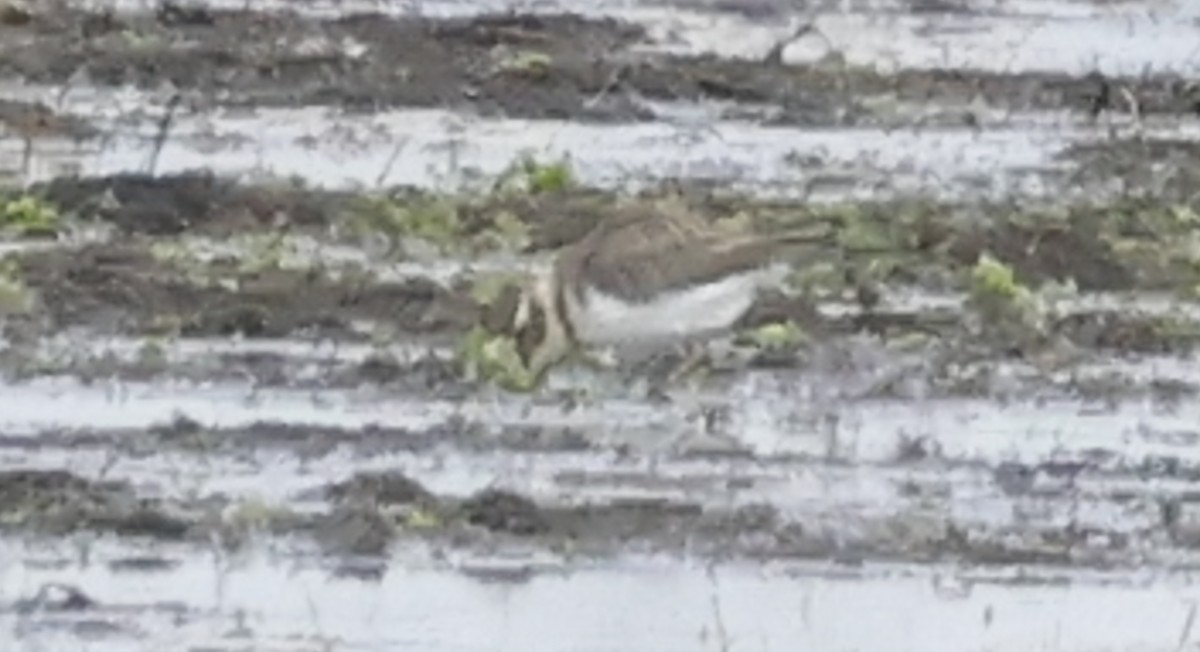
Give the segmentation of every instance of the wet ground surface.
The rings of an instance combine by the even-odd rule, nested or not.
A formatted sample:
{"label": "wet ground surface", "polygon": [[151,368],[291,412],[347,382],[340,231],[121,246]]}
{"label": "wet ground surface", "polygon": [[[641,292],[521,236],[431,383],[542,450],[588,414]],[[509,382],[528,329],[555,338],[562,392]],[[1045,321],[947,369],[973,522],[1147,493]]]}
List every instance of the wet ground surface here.
{"label": "wet ground surface", "polygon": [[[1200,377],[1193,360],[1200,337],[1196,18],[1187,4],[1029,1],[980,5],[868,2],[837,5],[569,2],[510,10],[485,3],[266,3],[0,2],[0,324],[0,640],[13,649],[370,650],[585,649],[1189,650],[1196,645],[1194,569],[1200,561]],[[561,368],[535,393],[509,393],[467,373],[459,346],[501,280],[537,265],[626,204],[679,201],[715,223],[762,232],[832,223],[830,244],[795,252],[787,286],[761,297],[738,337],[714,343],[707,372],[675,384],[663,382],[657,359],[606,370]],[[784,322],[788,338],[756,339],[760,326]]]}

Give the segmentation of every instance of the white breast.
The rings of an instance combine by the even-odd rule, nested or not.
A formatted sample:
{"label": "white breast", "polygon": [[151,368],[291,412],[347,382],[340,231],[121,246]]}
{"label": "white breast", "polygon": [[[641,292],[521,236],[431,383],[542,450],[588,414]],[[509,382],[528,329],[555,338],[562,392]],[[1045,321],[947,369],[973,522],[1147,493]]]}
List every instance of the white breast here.
{"label": "white breast", "polygon": [[665,294],[646,303],[628,303],[608,294],[592,289],[586,291],[578,313],[573,315],[576,335],[583,342],[602,345],[675,339],[726,330],[746,313],[754,302],[758,288],[767,283],[779,282],[779,269],[763,269],[731,276],[719,281]]}

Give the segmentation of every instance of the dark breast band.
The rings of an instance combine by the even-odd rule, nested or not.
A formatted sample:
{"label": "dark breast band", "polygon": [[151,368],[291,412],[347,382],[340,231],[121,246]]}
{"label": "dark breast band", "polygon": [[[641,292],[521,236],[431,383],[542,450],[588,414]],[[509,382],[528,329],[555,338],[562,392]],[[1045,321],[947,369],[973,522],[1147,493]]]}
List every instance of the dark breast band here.
{"label": "dark breast band", "polygon": [[565,335],[568,340],[573,344],[577,343],[576,333],[571,321],[565,296],[568,290],[565,283],[558,283],[553,298],[555,304],[554,308],[557,313]]}

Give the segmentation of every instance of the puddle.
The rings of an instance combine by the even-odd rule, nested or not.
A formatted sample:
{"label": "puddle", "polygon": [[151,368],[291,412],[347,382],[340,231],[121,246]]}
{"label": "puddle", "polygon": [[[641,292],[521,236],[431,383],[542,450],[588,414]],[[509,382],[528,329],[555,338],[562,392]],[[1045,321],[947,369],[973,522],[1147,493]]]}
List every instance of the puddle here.
{"label": "puddle", "polygon": [[[65,582],[99,603],[78,613],[3,614],[0,639],[17,646],[83,646],[98,651],[186,646],[191,649],[248,650],[557,650],[568,640],[573,649],[604,652],[676,649],[814,649],[966,652],[972,650],[1159,650],[1200,641],[1189,624],[1199,595],[1187,576],[1131,577],[1056,575],[1019,582],[948,568],[917,569],[884,567],[863,570],[781,565],[764,569],[723,563],[708,571],[702,566],[655,558],[634,558],[610,567],[524,573],[517,581],[487,580],[465,572],[471,561],[390,566],[375,581],[336,577],[319,563],[256,554],[227,567],[202,555],[165,551],[181,563],[171,571],[155,573],[116,572],[98,562],[82,568],[68,560],[59,568],[12,565],[0,576],[0,592],[7,603],[32,596],[48,582]],[[117,631],[95,637],[72,631],[72,624],[90,620],[113,623]],[[5,559],[54,558],[48,549],[33,551],[8,544]]]}
{"label": "puddle", "polygon": [[63,428],[134,428],[169,422],[178,414],[184,414],[206,425],[225,427],[242,426],[259,421],[282,421],[297,420],[304,423],[356,427],[382,422],[402,427],[425,427],[447,416],[452,409],[445,404],[436,409],[424,402],[355,403],[345,396],[340,408],[336,407],[337,398],[310,393],[274,395],[273,391],[255,391],[251,388],[230,386],[206,387],[183,382],[173,389],[168,382],[151,387],[114,383],[102,388],[82,387],[71,381],[49,381],[26,385],[9,385],[0,389],[10,407],[0,419],[0,428],[15,433],[34,433],[40,430]]}
{"label": "puddle", "polygon": [[[525,152],[549,161],[568,156],[582,183],[603,188],[636,188],[656,185],[667,179],[703,181],[780,196],[806,196],[810,186],[831,183],[837,195],[855,197],[927,192],[950,195],[975,191],[1003,194],[1039,184],[1038,174],[1021,170],[1053,169],[1052,155],[1071,142],[1061,133],[940,131],[929,133],[862,131],[812,131],[718,123],[692,135],[671,125],[643,124],[608,127],[549,121],[466,121],[443,111],[380,114],[355,126],[353,119],[330,125],[316,111],[261,112],[257,119],[229,120],[220,131],[250,137],[246,144],[208,153],[198,149],[207,137],[189,131],[184,121],[159,158],[160,174],[205,167],[220,173],[243,174],[258,172],[285,177],[293,175],[317,186],[407,185],[454,188],[472,180],[495,178]],[[88,166],[94,175],[139,169],[149,150],[146,140],[119,138]],[[786,162],[795,156],[816,157],[820,163],[806,170]],[[398,148],[401,155],[388,165]]]}
{"label": "puddle", "polygon": [[[318,188],[358,189],[402,185],[449,190],[486,185],[526,154],[547,162],[567,158],[581,183],[598,188],[636,190],[671,180],[700,182],[768,197],[805,198],[814,201],[869,200],[916,194],[939,198],[996,199],[1015,195],[1058,199],[1089,198],[1113,189],[1064,182],[1075,165],[1061,157],[1069,149],[1110,138],[1107,128],[1061,112],[1010,112],[985,129],[944,126],[893,128],[797,128],[713,119],[709,111],[682,111],[675,105],[663,121],[614,124],[474,117],[453,111],[417,109],[355,114],[322,107],[238,109],[179,114],[161,151],[155,156],[158,116],[156,95],[123,90],[113,92],[81,87],[64,94],[52,87],[8,87],[19,100],[49,102],[66,115],[85,115],[106,135],[101,140],[36,139],[27,162],[24,141],[0,138],[0,170],[29,183],[64,175],[101,175],[150,170],[165,174],[205,168],[219,174],[255,178],[294,178]],[[1200,139],[1197,126],[1172,117],[1149,117],[1137,128],[1141,138]]]}
{"label": "puddle", "polygon": [[[225,176],[294,178],[322,188],[368,188],[391,184],[455,190],[494,178],[527,153],[546,161],[568,157],[581,183],[594,187],[636,189],[675,179],[710,183],[759,195],[819,200],[868,199],[914,194],[942,197],[1062,196],[1063,191],[1085,196],[1089,188],[1064,189],[1054,178],[1071,167],[1055,158],[1069,146],[1101,136],[1097,127],[1044,124],[985,130],[934,128],[918,130],[770,128],[744,123],[718,122],[691,129],[663,123],[600,125],[565,122],[470,118],[437,110],[398,111],[365,116],[334,115],[326,109],[261,109],[251,116],[216,115],[181,117],[158,157],[156,172],[166,174],[204,168]],[[42,180],[71,171],[92,175],[145,171],[154,149],[154,132],[147,126],[139,129],[121,128],[102,143],[80,144],[41,139],[35,143],[28,180]],[[1164,126],[1161,133],[1184,139],[1188,132],[1179,125]]]}
{"label": "puddle", "polygon": [[673,405],[653,404],[637,396],[604,395],[575,406],[499,394],[456,400],[391,395],[378,389],[314,391],[251,387],[232,383],[177,383],[95,382],[87,385],[60,377],[0,387],[11,406],[0,418],[3,433],[33,435],[42,431],[146,428],[167,423],[181,413],[207,427],[240,428],[262,422],[348,429],[377,427],[422,430],[454,418],[481,422],[492,428],[526,425],[588,429],[609,437],[622,432],[653,442],[670,442],[697,432],[696,411],[707,406],[731,409],[729,436],[760,456],[803,455],[865,463],[894,461],[905,442],[920,440],[943,459],[994,465],[1005,462],[1036,463],[1049,459],[1091,460],[1099,450],[1101,466],[1138,466],[1151,457],[1171,456],[1181,463],[1200,464],[1200,453],[1171,442],[1170,432],[1187,439],[1200,421],[1200,407],[1189,402],[1165,406],[1148,399],[1105,402],[1062,398],[1002,403],[983,399],[856,399],[854,390],[872,382],[867,373],[833,375],[819,366],[801,373],[752,372],[715,392],[678,394]]}
{"label": "puddle", "polygon": [[122,361],[133,362],[143,355],[148,344],[153,346],[167,366],[236,356],[277,356],[297,361],[353,363],[360,363],[374,356],[389,355],[400,361],[411,361],[433,353],[449,356],[454,352],[448,347],[437,347],[433,342],[424,343],[419,340],[385,344],[366,344],[328,340],[306,341],[274,339],[185,338],[161,342],[139,338],[99,336],[85,332],[63,334],[39,342],[34,354],[51,359],[74,356],[111,357]]}
{"label": "puddle", "polygon": [[[0,385],[0,391],[14,406],[0,417],[0,432],[33,435],[43,430],[78,429],[142,428],[168,423],[181,413],[205,426],[226,428],[245,427],[258,422],[289,423],[352,429],[374,426],[421,430],[454,416],[507,423],[532,423],[555,427],[585,424],[589,415],[569,415],[557,404],[532,406],[518,398],[508,401],[486,396],[475,402],[440,401],[419,397],[395,396],[385,390],[339,391],[296,391],[265,389],[230,383],[104,383],[84,384],[72,379],[50,378],[29,383]],[[642,401],[607,401],[602,415],[592,414],[590,418],[637,424],[654,423],[650,417],[663,411]]]}

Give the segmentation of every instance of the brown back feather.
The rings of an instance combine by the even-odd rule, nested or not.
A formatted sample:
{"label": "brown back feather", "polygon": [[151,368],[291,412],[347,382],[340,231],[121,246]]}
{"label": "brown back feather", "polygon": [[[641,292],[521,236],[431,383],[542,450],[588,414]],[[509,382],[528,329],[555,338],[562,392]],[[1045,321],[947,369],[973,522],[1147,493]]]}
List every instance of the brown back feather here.
{"label": "brown back feather", "polygon": [[[697,218],[681,213],[657,213],[643,208],[604,220],[583,239],[563,252],[558,262],[563,272],[573,270],[578,283],[586,283],[604,292],[635,301],[648,301],[661,291],[709,282],[731,274],[753,270],[767,263],[773,250],[781,244],[819,241],[829,236],[795,232],[769,236],[733,236],[715,230]],[[582,297],[581,286],[571,289]]]}

